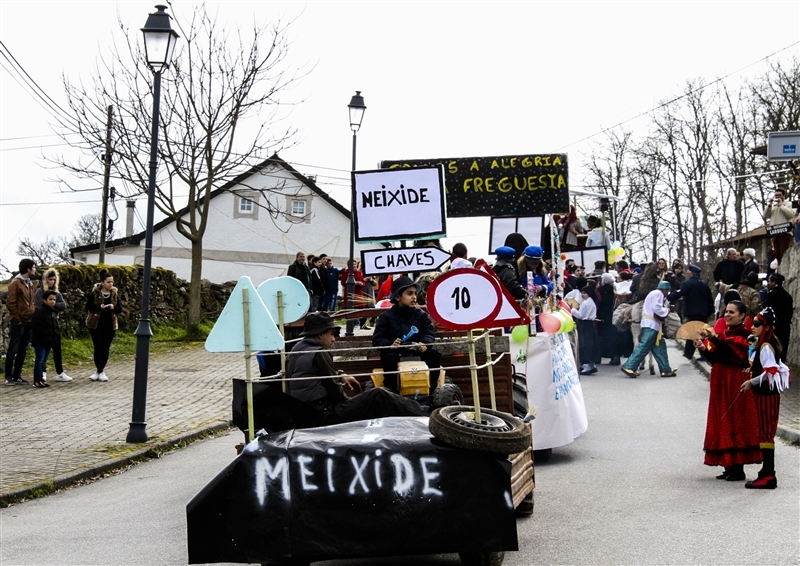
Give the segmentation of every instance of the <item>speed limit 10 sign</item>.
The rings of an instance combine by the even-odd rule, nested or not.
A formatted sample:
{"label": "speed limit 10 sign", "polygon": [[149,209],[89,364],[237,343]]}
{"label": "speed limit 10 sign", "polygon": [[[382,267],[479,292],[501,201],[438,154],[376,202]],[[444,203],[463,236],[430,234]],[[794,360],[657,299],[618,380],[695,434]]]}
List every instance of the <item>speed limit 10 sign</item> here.
{"label": "speed limit 10 sign", "polygon": [[428,288],[426,302],[430,316],[444,327],[454,330],[465,330],[488,327],[493,323],[502,306],[501,292],[495,279],[480,270],[469,268],[460,268],[448,272],[432,281]]}

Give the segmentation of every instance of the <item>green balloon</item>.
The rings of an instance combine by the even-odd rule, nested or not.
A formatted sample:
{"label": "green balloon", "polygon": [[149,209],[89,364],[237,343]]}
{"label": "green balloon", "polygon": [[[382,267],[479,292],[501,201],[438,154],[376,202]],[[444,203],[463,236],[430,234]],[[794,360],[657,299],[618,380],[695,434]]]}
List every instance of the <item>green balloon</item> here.
{"label": "green balloon", "polygon": [[526,341],[528,337],[528,329],[525,325],[521,325],[513,328],[511,335],[513,341],[518,343],[522,343]]}

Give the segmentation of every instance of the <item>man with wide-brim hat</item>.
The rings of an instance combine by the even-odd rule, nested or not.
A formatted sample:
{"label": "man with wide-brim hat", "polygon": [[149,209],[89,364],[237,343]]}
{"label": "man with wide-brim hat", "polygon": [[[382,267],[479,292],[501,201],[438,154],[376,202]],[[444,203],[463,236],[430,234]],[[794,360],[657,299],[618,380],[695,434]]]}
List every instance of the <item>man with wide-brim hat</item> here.
{"label": "man with wide-brim hat", "polygon": [[[407,276],[402,276],[393,281],[391,301],[393,306],[381,314],[377,320],[372,340],[373,346],[384,347],[380,350],[381,362],[384,372],[396,372],[401,357],[417,357],[426,363],[429,368],[439,368],[441,364],[441,354],[432,347],[435,337],[435,330],[428,314],[417,306],[417,295],[420,286]],[[394,373],[385,373],[384,386],[394,391],[398,391],[398,375]],[[432,395],[437,383],[435,376],[439,372],[430,372],[430,394]]]}
{"label": "man with wide-brim hat", "polygon": [[[690,277],[683,282],[678,290],[669,294],[667,299],[671,304],[683,298],[683,322],[696,321],[707,322],[714,310],[714,305],[711,290],[707,283],[700,278],[701,268],[694,264],[689,264],[688,269]],[[686,340],[683,355],[688,359],[692,359],[696,349],[693,340]]]}
{"label": "man with wide-brim hat", "polygon": [[421,416],[427,414],[419,404],[383,389],[371,389],[349,398],[345,395],[344,390],[360,392],[362,387],[354,377],[338,373],[334,367],[330,349],[340,332],[340,328],[327,312],[313,312],[306,316],[302,333],[303,340],[296,344],[288,357],[286,374],[288,378],[287,393],[302,401],[321,413],[323,425],[392,416]]}
{"label": "man with wide-brim hat", "polygon": [[661,377],[672,377],[676,376],[676,370],[671,368],[666,347],[666,341],[663,337],[662,332],[663,322],[670,313],[669,303],[665,301],[670,289],[670,284],[666,281],[660,281],[656,290],[651,291],[644,300],[640,340],[633,352],[621,369],[628,377],[635,378],[639,375],[637,369],[648,353],[652,352],[661,372]]}

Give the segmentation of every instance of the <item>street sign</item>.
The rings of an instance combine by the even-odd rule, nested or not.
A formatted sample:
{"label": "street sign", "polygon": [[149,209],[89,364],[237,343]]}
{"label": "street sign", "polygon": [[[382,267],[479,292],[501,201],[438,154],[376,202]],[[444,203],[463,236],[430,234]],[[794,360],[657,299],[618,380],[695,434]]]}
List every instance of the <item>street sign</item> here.
{"label": "street sign", "polygon": [[357,171],[352,173],[354,190],[355,240],[359,242],[403,240],[446,236],[446,217],[443,173],[440,165],[421,168],[390,170]]}
{"label": "street sign", "polygon": [[426,303],[430,316],[446,328],[454,330],[468,330],[476,328],[486,328],[491,326],[502,306],[501,294],[497,281],[482,271],[471,268],[460,268],[449,271],[445,274],[434,279],[428,287]]}
{"label": "street sign", "polygon": [[769,161],[781,161],[800,160],[800,131],[785,131],[781,132],[769,132],[768,137],[767,156]]}
{"label": "street sign", "polygon": [[361,258],[362,274],[367,275],[374,275],[433,271],[439,268],[451,258],[451,254],[437,247],[429,246],[414,248],[391,248],[361,251]]}

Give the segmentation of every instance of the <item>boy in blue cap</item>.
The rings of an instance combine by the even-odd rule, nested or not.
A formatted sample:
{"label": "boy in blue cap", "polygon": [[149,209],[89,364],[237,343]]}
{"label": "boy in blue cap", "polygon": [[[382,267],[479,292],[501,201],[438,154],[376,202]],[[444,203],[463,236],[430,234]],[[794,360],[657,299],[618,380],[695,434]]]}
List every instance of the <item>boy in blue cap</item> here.
{"label": "boy in blue cap", "polygon": [[495,251],[497,259],[492,267],[493,270],[501,282],[516,300],[521,300],[525,298],[527,294],[525,289],[520,284],[520,279],[514,259],[515,255],[515,249],[509,246],[500,246]]}

